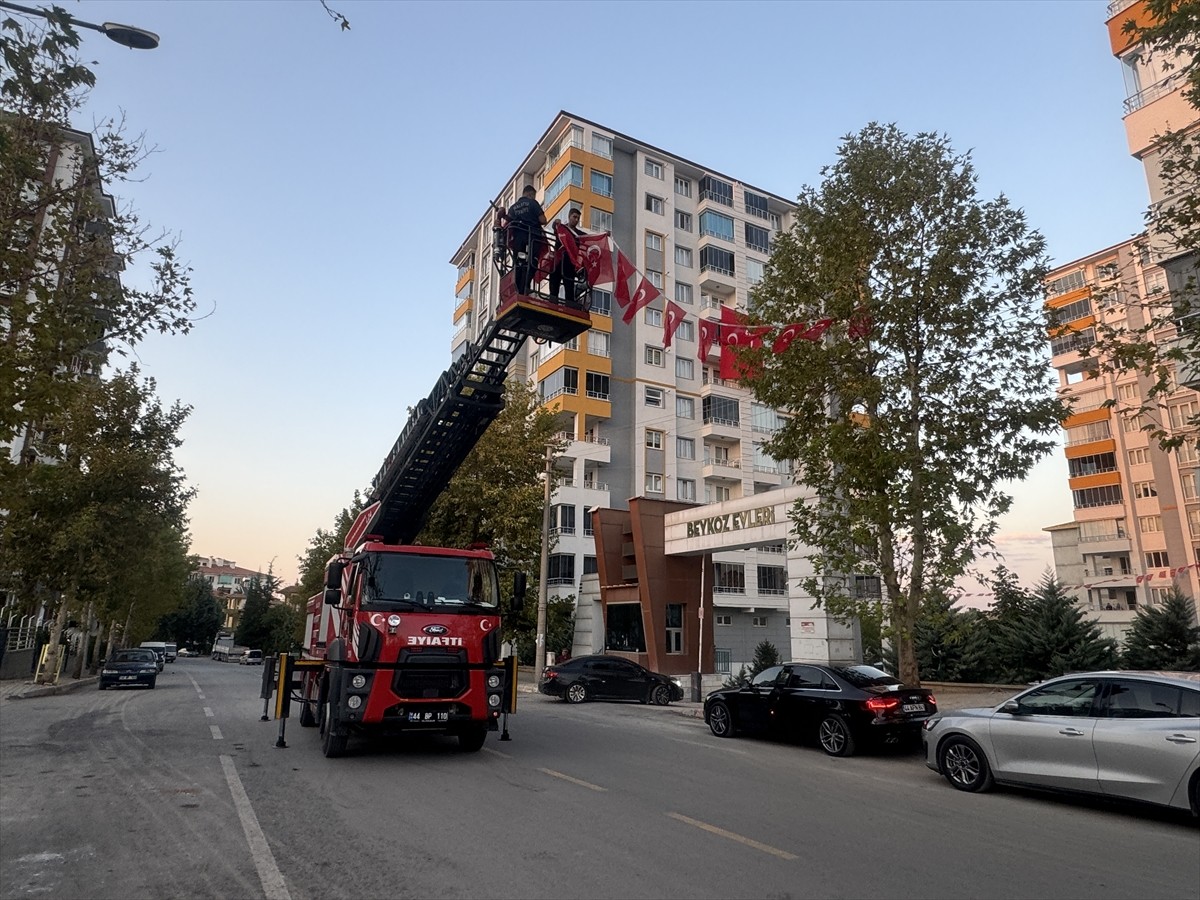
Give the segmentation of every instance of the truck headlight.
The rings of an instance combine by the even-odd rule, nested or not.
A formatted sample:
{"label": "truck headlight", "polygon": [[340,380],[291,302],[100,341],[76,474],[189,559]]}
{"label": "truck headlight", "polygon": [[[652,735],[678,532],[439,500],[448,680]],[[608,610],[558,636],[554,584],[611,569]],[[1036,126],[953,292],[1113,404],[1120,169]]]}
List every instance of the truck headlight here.
{"label": "truck headlight", "polygon": [[362,689],[366,684],[366,676],[362,674],[355,674],[351,680],[351,687],[355,689]]}
{"label": "truck headlight", "polygon": [[356,710],[361,707],[363,700],[362,696],[353,695],[347,698],[347,706],[351,709]]}
{"label": "truck headlight", "polygon": [[498,694],[489,694],[488,699],[488,705],[494,708],[500,706],[501,699]]}
{"label": "truck headlight", "polygon": [[492,674],[487,677],[487,684],[488,688],[495,689],[499,687],[501,682],[500,676],[496,674]]}

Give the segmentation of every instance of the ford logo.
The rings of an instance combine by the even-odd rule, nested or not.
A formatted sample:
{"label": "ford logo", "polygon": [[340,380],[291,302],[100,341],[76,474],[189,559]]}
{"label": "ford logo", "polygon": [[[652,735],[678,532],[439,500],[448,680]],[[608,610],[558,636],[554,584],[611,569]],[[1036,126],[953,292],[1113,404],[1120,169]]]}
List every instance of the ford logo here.
{"label": "ford logo", "polygon": [[438,624],[433,624],[423,627],[423,633],[430,635],[446,635],[449,629],[446,626]]}

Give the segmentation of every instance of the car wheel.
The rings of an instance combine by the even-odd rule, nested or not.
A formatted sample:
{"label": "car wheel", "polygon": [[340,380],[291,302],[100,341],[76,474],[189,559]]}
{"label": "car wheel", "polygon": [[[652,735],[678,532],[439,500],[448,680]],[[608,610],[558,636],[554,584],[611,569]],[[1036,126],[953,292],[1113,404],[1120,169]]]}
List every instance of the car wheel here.
{"label": "car wheel", "polygon": [[345,755],[348,738],[347,733],[335,734],[336,719],[334,719],[331,702],[327,700],[324,706],[324,728],[322,746],[323,755],[327,758],[336,758]]}
{"label": "car wheel", "polygon": [[668,685],[659,684],[652,689],[650,693],[650,699],[653,704],[663,706],[668,705],[671,701],[671,693]]}
{"label": "car wheel", "polygon": [[99,682],[98,687],[99,690],[102,691],[106,690],[107,686],[103,682]]}
{"label": "car wheel", "polygon": [[709,709],[708,722],[710,729],[715,736],[725,738],[735,737],[736,729],[732,713],[727,704],[722,701],[715,701]]}
{"label": "car wheel", "polygon": [[151,679],[148,685],[149,689],[153,690],[155,687],[156,683],[156,679]]}
{"label": "car wheel", "polygon": [[1192,813],[1194,817],[1200,818],[1200,771],[1193,778],[1192,782],[1191,799]]}
{"label": "car wheel", "polygon": [[462,752],[477,752],[482,748],[485,742],[487,733],[486,729],[482,726],[478,726],[462,732],[458,735],[459,747]]}
{"label": "car wheel", "polygon": [[846,720],[840,714],[829,714],[820,724],[818,730],[818,741],[826,754],[837,757],[847,757],[853,755],[856,748],[854,739]]}
{"label": "car wheel", "polygon": [[988,790],[994,785],[994,779],[984,753],[976,743],[965,737],[955,736],[945,740],[939,749],[938,755],[939,767],[945,777],[953,787],[966,792],[983,792]]}
{"label": "car wheel", "polygon": [[581,682],[573,682],[566,690],[565,694],[567,702],[576,704],[585,702],[588,698],[588,692],[586,686]]}

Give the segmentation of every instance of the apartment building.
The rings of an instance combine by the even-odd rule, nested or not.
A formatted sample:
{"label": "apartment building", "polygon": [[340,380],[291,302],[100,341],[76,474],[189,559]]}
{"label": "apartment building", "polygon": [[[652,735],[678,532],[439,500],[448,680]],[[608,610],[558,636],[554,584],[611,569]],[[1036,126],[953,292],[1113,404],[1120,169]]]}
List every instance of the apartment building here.
{"label": "apartment building", "polygon": [[217,557],[201,557],[196,571],[192,573],[191,578],[204,581],[209,584],[218,603],[221,607],[225,617],[222,627],[226,631],[236,628],[241,612],[245,608],[247,587],[254,578],[261,580],[266,577],[263,573],[237,566],[236,562]]}
{"label": "apartment building", "polygon": [[[1060,391],[1073,400],[1072,414],[1063,425],[1075,521],[1050,527],[1057,576],[1108,635],[1121,640],[1142,606],[1158,604],[1172,584],[1200,599],[1200,497],[1196,491],[1200,457],[1194,439],[1174,451],[1165,451],[1142,428],[1145,420],[1127,411],[1139,407],[1151,382],[1141,374],[1097,375],[1095,361],[1082,353],[1093,340],[1097,321],[1139,327],[1145,299],[1166,296],[1167,274],[1135,238],[1058,268],[1048,276],[1048,302],[1066,328],[1051,339],[1052,363],[1058,374]],[[1166,401],[1163,426],[1172,431],[1183,430],[1200,407],[1200,393],[1181,386]]]}
{"label": "apartment building", "polygon": [[[559,112],[499,193],[500,202],[510,206],[525,185],[534,184],[549,221],[565,220],[570,209],[579,209],[585,230],[610,232],[618,247],[663,294],[626,325],[608,292],[594,291],[591,331],[566,344],[528,344],[513,373],[534,380],[544,404],[556,413],[569,444],[557,463],[560,481],[553,498],[549,595],[577,597],[580,623],[574,653],[619,648],[629,629],[599,633],[598,572],[593,509],[629,510],[634,498],[665,502],[670,509],[738,502],[792,485],[790,464],[769,458],[762,446],[781,423],[777,412],[754,402],[747,388],[720,376],[719,346],[698,359],[700,318],[719,319],[723,308],[748,309],[750,288],[762,277],[774,234],[787,225],[794,204],[782,197],[568,112]],[[725,672],[751,660],[756,644],[768,639],[787,657],[792,644],[787,550],[781,537],[767,544],[712,553],[712,576],[705,589],[713,601],[706,640],[714,641],[716,671]],[[452,354],[455,359],[496,313],[499,280],[492,266],[491,215],[485,213],[450,261],[458,268]],[[667,350],[662,346],[665,300],[672,299],[688,313]],[[683,622],[663,622],[663,628],[678,644]],[[663,663],[651,647],[650,662]]]}

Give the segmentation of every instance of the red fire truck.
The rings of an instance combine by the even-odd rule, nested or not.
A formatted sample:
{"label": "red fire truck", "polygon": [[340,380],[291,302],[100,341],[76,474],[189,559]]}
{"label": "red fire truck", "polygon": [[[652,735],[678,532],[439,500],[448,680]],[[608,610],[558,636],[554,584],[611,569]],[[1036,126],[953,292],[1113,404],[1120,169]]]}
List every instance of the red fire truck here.
{"label": "red fire truck", "polygon": [[[302,669],[300,725],[320,727],[323,753],[330,758],[344,754],[351,733],[430,731],[456,736],[463,751],[478,751],[498,724],[513,667],[501,661],[501,590],[493,555],[483,548],[458,549],[413,545],[432,504],[502,407],[506,369],[527,338],[564,342],[588,330],[590,323],[587,284],[571,286],[568,300],[551,299],[532,287],[529,294],[516,293],[510,242],[499,239],[495,260],[500,273],[501,306],[483,334],[439,379],[429,396],[418,403],[373,482],[368,504],[349,531],[342,551],[327,564],[325,591],[309,600]],[[525,575],[515,575],[512,612],[520,611],[525,591]]]}

